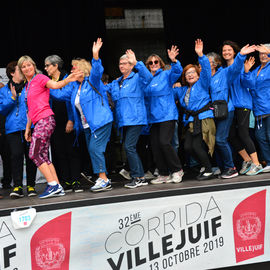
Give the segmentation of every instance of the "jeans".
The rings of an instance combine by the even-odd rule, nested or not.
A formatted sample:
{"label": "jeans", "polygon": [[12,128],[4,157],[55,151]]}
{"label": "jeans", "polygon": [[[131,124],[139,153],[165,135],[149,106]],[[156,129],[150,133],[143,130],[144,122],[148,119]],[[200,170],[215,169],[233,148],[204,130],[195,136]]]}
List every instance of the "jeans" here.
{"label": "jeans", "polygon": [[223,161],[223,169],[232,168],[234,167],[234,164],[232,155],[232,151],[229,143],[228,140],[230,129],[233,119],[234,115],[234,111],[232,111],[228,113],[228,117],[225,119],[216,121],[216,148],[217,152],[220,156],[222,161]]}
{"label": "jeans", "polygon": [[270,167],[270,116],[267,117],[262,119],[259,119],[255,126],[255,136],[259,145],[262,155],[268,166],[269,165]]}
{"label": "jeans", "polygon": [[142,125],[138,125],[134,126],[125,126],[124,129],[124,146],[130,170],[130,176],[133,177],[143,177],[144,175],[144,170],[142,164],[142,163],[136,150],[136,146],[143,127]]}
{"label": "jeans", "polygon": [[111,134],[112,122],[98,129],[93,133],[91,132],[90,128],[84,129],[85,136],[86,140],[86,143],[91,160],[92,165],[94,174],[98,174],[103,172],[107,173],[106,166],[105,157],[104,155],[106,148],[108,142]]}

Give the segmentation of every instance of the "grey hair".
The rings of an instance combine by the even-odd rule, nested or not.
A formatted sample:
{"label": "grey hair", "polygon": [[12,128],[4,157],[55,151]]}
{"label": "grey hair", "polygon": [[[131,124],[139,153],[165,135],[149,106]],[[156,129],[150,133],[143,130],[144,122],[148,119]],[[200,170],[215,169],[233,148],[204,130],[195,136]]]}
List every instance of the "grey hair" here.
{"label": "grey hair", "polygon": [[126,54],[122,55],[119,59],[120,60],[124,59],[128,59],[128,56]]}
{"label": "grey hair", "polygon": [[48,62],[53,65],[55,66],[56,64],[58,65],[58,69],[61,70],[63,68],[64,62],[61,57],[60,57],[57,55],[51,55],[45,58],[45,63]]}
{"label": "grey hair", "polygon": [[270,49],[270,43],[268,43],[266,44],[263,45],[268,49]]}
{"label": "grey hair", "polygon": [[220,55],[214,52],[209,52],[211,53],[206,54],[206,57],[212,60],[214,65],[218,67],[219,66],[221,65],[221,59]]}

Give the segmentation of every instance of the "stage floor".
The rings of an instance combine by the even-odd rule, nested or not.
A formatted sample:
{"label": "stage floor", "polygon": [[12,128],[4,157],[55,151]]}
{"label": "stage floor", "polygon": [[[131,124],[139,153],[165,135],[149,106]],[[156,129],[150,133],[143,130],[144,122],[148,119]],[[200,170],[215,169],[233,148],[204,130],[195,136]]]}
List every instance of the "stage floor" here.
{"label": "stage floor", "polygon": [[[128,182],[128,181],[118,174],[111,175],[113,189],[109,191],[94,193],[89,191],[91,184],[86,181],[82,182],[85,191],[80,193],[69,192],[65,196],[42,199],[35,197],[25,197],[18,199],[13,199],[9,197],[10,190],[0,190],[0,191],[4,198],[0,200],[0,216],[8,215],[15,209],[23,209],[31,206],[36,208],[37,211],[43,211],[60,209],[77,207],[118,202],[162,197],[189,194],[206,192],[224,190],[270,185],[270,173],[263,173],[256,176],[240,176],[230,179],[222,179],[216,178],[205,181],[199,181],[195,179],[195,175],[191,173],[186,173],[182,182],[177,184],[173,183],[155,185],[151,184],[133,189],[124,188],[124,184]],[[37,184],[36,187],[38,194],[42,193],[45,187],[45,184]],[[25,193],[26,195],[26,187],[24,187]]]}

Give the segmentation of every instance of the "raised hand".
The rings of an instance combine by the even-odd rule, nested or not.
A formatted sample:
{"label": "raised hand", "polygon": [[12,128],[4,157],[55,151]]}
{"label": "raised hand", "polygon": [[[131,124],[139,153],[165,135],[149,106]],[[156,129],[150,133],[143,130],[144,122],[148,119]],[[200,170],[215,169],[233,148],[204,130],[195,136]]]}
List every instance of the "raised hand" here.
{"label": "raised hand", "polygon": [[13,98],[16,99],[17,94],[14,86],[10,83],[10,88],[12,95]]}
{"label": "raised hand", "polygon": [[173,45],[170,47],[172,48],[167,50],[168,54],[169,57],[172,62],[176,62],[177,61],[176,58],[179,53],[179,48],[178,50],[177,46]]}
{"label": "raised hand", "polygon": [[128,60],[130,64],[135,66],[137,63],[136,57],[134,52],[130,49],[129,48],[126,52],[126,54],[128,58]]}
{"label": "raised hand", "polygon": [[96,42],[93,42],[92,50],[93,56],[94,59],[98,60],[99,58],[99,52],[103,44],[102,39],[100,38],[98,38]]}
{"label": "raised hand", "polygon": [[255,63],[255,57],[251,57],[245,61],[244,66],[245,73],[248,73],[249,71]]}
{"label": "raised hand", "polygon": [[266,45],[261,44],[256,46],[256,50],[261,53],[263,53],[270,54],[270,49],[265,46]]}
{"label": "raised hand", "polygon": [[197,39],[196,41],[195,39],[195,51],[199,57],[203,56],[203,43],[201,39]]}
{"label": "raised hand", "polygon": [[251,45],[251,46],[249,44],[245,45],[240,51],[241,56],[242,55],[246,55],[255,51],[256,49],[256,45]]}

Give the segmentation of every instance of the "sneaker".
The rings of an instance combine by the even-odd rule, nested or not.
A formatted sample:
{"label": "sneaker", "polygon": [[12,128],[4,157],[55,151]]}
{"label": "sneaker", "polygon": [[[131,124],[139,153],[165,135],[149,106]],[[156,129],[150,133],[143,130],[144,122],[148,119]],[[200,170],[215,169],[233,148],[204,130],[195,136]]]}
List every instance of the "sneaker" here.
{"label": "sneaker", "polygon": [[147,179],[144,177],[143,178],[139,178],[138,180],[139,182],[139,186],[144,186],[148,185]]}
{"label": "sneaker", "polygon": [[211,179],[214,175],[214,173],[212,172],[207,172],[209,173],[205,172],[204,173],[200,173],[196,178],[198,180],[207,180]]}
{"label": "sneaker", "polygon": [[145,179],[150,180],[154,179],[156,177],[151,173],[152,172],[148,170],[145,174],[145,176],[144,174]]}
{"label": "sneaker", "polygon": [[73,188],[71,183],[69,182],[64,182],[62,185],[62,186],[64,190],[64,192],[68,193],[73,191]]}
{"label": "sneaker", "polygon": [[216,176],[221,174],[221,171],[219,167],[212,167],[213,176],[214,174]]}
{"label": "sneaker", "polygon": [[108,181],[103,180],[105,179],[99,178],[96,180],[96,182],[94,186],[90,188],[91,191],[96,192],[108,190],[111,190],[112,189],[111,184],[111,182],[109,178]]}
{"label": "sneaker", "polygon": [[81,188],[81,183],[78,181],[74,181],[72,184],[72,188],[75,193],[83,192],[84,191],[82,187]]}
{"label": "sneaker", "polygon": [[27,186],[27,191],[28,197],[37,196],[37,193],[34,187],[30,186]]}
{"label": "sneaker", "polygon": [[61,190],[54,194],[53,197],[62,196],[66,195],[64,190],[62,186]]}
{"label": "sneaker", "polygon": [[250,170],[252,163],[252,161],[243,161],[241,170],[238,172],[242,175],[245,174]]}
{"label": "sneaker", "polygon": [[263,172],[265,173],[270,172],[270,165],[266,165],[263,169],[262,173]]}
{"label": "sneaker", "polygon": [[42,194],[38,196],[40,197],[39,198],[43,199],[44,198],[52,197],[58,193],[59,193],[63,190],[62,186],[61,186],[58,184],[54,185],[50,185],[48,184],[46,188]]}
{"label": "sneaker", "polygon": [[130,180],[132,179],[129,172],[124,169],[123,169],[118,173],[125,178],[125,179]]}
{"label": "sneaker", "polygon": [[131,182],[124,185],[124,187],[129,188],[134,188],[138,187],[142,185],[140,182],[140,179],[138,178],[133,178]]}
{"label": "sneaker", "polygon": [[157,177],[159,176],[159,170],[156,168],[153,174],[156,178]]}
{"label": "sneaker", "polygon": [[238,175],[238,173],[235,167],[233,168],[224,169],[226,170],[221,174],[221,178],[227,179],[237,177]]}
{"label": "sneaker", "polygon": [[94,184],[96,183],[92,180],[92,176],[87,175],[82,172],[81,171],[81,176],[86,180],[92,184]]}
{"label": "sneaker", "polygon": [[154,184],[170,183],[172,182],[172,179],[170,175],[168,176],[164,176],[160,175],[155,179],[151,180],[151,183]]}
{"label": "sneaker", "polygon": [[263,171],[263,168],[261,164],[257,165],[256,165],[252,163],[251,167],[247,173],[245,174],[249,176],[256,175]]}
{"label": "sneaker", "polygon": [[19,198],[24,197],[23,190],[21,186],[16,186],[18,187],[14,187],[13,191],[10,193],[10,197],[13,198]]}
{"label": "sneaker", "polygon": [[172,182],[176,183],[180,183],[182,180],[182,176],[183,178],[184,174],[183,170],[182,170],[172,173]]}

